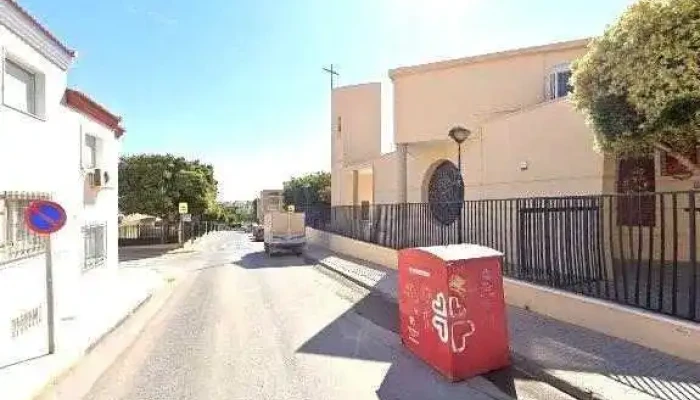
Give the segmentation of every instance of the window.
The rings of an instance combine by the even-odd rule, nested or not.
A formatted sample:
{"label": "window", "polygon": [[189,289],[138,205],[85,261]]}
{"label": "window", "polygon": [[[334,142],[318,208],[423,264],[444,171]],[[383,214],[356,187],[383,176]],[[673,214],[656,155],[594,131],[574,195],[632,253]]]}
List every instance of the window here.
{"label": "window", "polygon": [[[661,168],[661,176],[674,176],[676,177],[692,175],[693,174],[674,157],[663,152],[660,154]],[[688,157],[692,162],[697,163],[698,158],[697,151],[695,152],[690,151],[689,153],[684,156]]]}
{"label": "window", "polygon": [[89,135],[85,135],[83,154],[83,163],[84,167],[89,169],[93,169],[97,167],[97,147],[98,139],[94,136]]}
{"label": "window", "polygon": [[25,224],[24,213],[30,202],[30,198],[24,194],[8,193],[0,192],[0,264],[40,254],[45,251],[46,243],[44,238],[29,231]]}
{"label": "window", "polygon": [[91,225],[83,227],[84,237],[84,258],[83,273],[97,267],[103,266],[106,259],[106,226],[102,224],[103,225]]}
{"label": "window", "polygon": [[35,74],[21,67],[17,64],[7,59],[5,61],[3,88],[3,102],[8,106],[29,114],[36,115],[37,111],[36,93],[37,91],[37,79]]}
{"label": "window", "polygon": [[638,158],[620,159],[618,165],[617,192],[623,195],[617,198],[617,223],[622,226],[655,226],[656,210],[656,198],[654,194],[645,195],[639,193],[653,193],[655,190],[655,167],[654,158]]}
{"label": "window", "polygon": [[555,66],[549,76],[548,96],[550,100],[567,96],[572,91],[571,81],[572,73],[569,64],[562,64]]}

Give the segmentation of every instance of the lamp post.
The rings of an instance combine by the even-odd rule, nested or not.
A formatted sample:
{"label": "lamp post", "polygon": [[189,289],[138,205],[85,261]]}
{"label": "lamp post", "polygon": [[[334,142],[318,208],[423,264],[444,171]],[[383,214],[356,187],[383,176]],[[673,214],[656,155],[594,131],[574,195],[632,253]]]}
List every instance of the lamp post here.
{"label": "lamp post", "polygon": [[[472,134],[469,130],[461,126],[456,126],[449,130],[448,136],[456,142],[458,146],[458,163],[459,179],[463,179],[462,177],[461,162],[461,144]],[[462,210],[464,205],[463,202],[463,192],[461,203],[459,207],[458,230],[458,242],[461,244],[463,241],[463,233]],[[461,186],[463,191],[463,185],[459,185]]]}

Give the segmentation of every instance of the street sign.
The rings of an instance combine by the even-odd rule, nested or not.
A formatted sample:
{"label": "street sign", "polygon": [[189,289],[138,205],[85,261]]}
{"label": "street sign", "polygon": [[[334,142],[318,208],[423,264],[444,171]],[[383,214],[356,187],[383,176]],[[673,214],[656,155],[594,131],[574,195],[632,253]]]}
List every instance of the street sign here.
{"label": "street sign", "polygon": [[66,219],[66,213],[62,206],[55,202],[43,200],[31,201],[25,212],[25,223],[30,230],[36,233],[43,234],[50,234],[59,230],[65,225]]}
{"label": "street sign", "polygon": [[180,202],[178,207],[179,213],[180,214],[187,214],[188,212],[188,203],[184,202]]}
{"label": "street sign", "polygon": [[191,222],[192,218],[191,214],[182,214],[181,217],[181,221],[184,222]]}
{"label": "street sign", "polygon": [[293,205],[289,205],[287,208],[289,213],[294,213],[295,211],[295,206]]}

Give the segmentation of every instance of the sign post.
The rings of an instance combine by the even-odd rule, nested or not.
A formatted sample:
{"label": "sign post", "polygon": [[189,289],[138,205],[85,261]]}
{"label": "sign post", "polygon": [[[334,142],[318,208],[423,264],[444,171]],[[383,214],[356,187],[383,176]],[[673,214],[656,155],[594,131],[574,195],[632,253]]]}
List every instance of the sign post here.
{"label": "sign post", "polygon": [[178,240],[179,244],[183,244],[184,240],[184,223],[188,214],[188,202],[180,202],[178,205],[178,211],[180,215],[178,230]]}
{"label": "sign post", "polygon": [[[25,211],[25,224],[29,230],[43,236],[47,236],[56,232],[65,226],[67,217],[64,208],[59,204],[51,201],[43,200],[36,200],[29,203]],[[48,340],[48,353],[52,355],[55,351],[54,308],[54,296],[51,245],[51,238],[47,237],[46,256],[46,269],[45,276],[46,292]]]}
{"label": "sign post", "polygon": [[29,230],[42,235],[47,235],[58,231],[65,225],[66,219],[66,213],[62,206],[54,202],[42,200],[31,201],[25,211],[25,222]]}

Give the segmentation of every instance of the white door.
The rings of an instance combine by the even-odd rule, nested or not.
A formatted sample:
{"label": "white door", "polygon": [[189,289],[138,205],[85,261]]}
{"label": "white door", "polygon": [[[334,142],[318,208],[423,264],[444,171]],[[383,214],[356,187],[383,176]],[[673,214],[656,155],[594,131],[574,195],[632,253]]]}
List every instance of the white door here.
{"label": "white door", "polygon": [[0,368],[45,355],[49,353],[49,335],[46,272],[46,254],[36,256],[6,263],[0,265]]}

